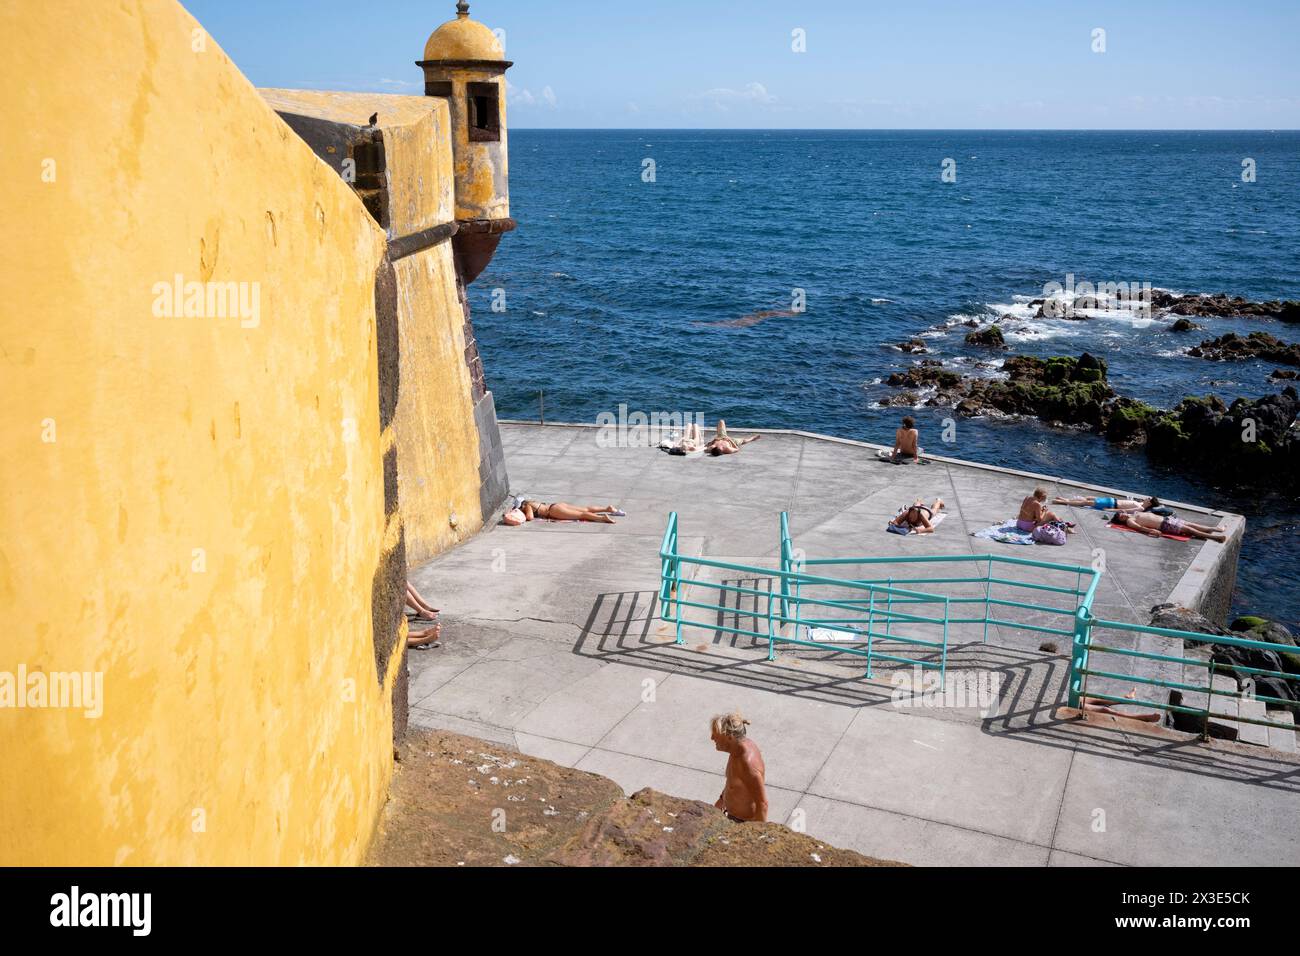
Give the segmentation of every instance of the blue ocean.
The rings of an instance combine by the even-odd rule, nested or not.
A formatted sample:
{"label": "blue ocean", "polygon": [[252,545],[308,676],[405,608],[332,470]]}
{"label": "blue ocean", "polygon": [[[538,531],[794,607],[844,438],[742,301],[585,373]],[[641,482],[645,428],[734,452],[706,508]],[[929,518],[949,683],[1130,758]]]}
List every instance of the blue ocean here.
{"label": "blue ocean", "polygon": [[[1300,341],[1300,328],[1262,319],[1199,319],[1206,332],[1177,333],[1118,309],[1085,321],[1035,318],[1031,303],[1052,282],[1126,283],[1181,292],[1223,292],[1252,299],[1300,299],[1300,132],[676,131],[513,131],[510,136],[511,211],[520,224],[471,291],[476,333],[500,417],[537,419],[542,391],[548,421],[590,421],[624,403],[638,410],[699,412],[735,426],[795,428],[888,443],[901,411],[878,404],[893,391],[882,380],[920,359],[894,346],[915,337],[954,371],[996,374],[996,356],[964,342],[967,319],[1007,316],[1009,355],[1096,355],[1106,359],[1115,390],[1165,408],[1192,394],[1256,397],[1278,391],[1264,362],[1220,363],[1188,357],[1186,347],[1224,332],[1266,331],[1287,341]],[[1086,433],[991,418],[960,420],[955,444],[939,445],[940,423],[950,410],[916,409],[924,443],[942,454],[1150,492],[1245,513],[1248,520],[1234,609],[1264,614],[1294,627],[1300,619],[1300,503],[1290,497],[1232,492]],[[504,290],[504,311],[493,311],[493,289]],[[803,312],[794,309],[796,289],[806,297]]]}

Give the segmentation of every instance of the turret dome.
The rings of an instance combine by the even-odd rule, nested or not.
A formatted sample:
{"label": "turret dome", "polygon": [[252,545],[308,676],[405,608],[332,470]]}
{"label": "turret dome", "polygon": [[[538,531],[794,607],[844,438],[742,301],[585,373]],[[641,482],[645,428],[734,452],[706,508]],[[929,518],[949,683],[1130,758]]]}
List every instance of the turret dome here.
{"label": "turret dome", "polygon": [[504,57],[504,49],[494,33],[483,24],[469,17],[469,4],[463,0],[457,4],[458,17],[443,24],[432,33],[425,46],[424,61],[450,60],[455,61],[501,61]]}

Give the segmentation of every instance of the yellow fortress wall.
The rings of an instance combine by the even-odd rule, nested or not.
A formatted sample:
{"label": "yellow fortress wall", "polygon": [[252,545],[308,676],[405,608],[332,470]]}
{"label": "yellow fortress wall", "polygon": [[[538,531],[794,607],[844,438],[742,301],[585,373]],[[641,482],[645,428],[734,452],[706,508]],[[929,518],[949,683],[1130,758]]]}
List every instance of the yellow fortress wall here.
{"label": "yellow fortress wall", "polygon": [[[0,270],[0,673],[77,671],[103,674],[102,717],[76,709],[0,707],[0,864],[324,864],[356,862],[363,854],[391,774],[392,687],[405,658],[376,645],[372,624],[372,587],[400,544],[401,524],[385,517],[384,453],[394,440],[380,425],[375,284],[386,240],[355,194],[273,112],[200,26],[173,0],[0,3],[4,122],[6,179],[0,206],[10,239]],[[249,309],[222,319],[213,299],[174,303],[166,290],[180,282],[235,283]]]}
{"label": "yellow fortress wall", "polygon": [[[484,496],[480,466],[484,441],[476,415],[474,388],[467,360],[466,323],[450,236],[456,216],[452,126],[449,102],[443,98],[262,88],[259,93],[323,159],[343,175],[346,159],[362,172],[357,189],[368,196],[391,242],[444,226],[445,238],[396,260],[399,386],[395,420],[399,497],[408,564],[415,566],[474,534],[499,503],[504,489]],[[366,160],[355,157],[371,147],[377,173],[373,190],[365,180]],[[482,424],[495,433],[495,421]]]}

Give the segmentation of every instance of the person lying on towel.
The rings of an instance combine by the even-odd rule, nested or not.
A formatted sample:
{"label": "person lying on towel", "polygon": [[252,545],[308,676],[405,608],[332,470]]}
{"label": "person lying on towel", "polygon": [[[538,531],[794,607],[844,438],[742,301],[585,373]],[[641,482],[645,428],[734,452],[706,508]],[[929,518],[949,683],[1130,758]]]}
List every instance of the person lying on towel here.
{"label": "person lying on towel", "polygon": [[889,522],[892,529],[903,529],[894,533],[909,533],[924,534],[933,533],[934,527],[944,515],[935,516],[945,508],[942,498],[936,498],[932,506],[926,506],[921,498],[917,498],[913,504],[907,508],[900,510],[899,514]]}
{"label": "person lying on towel", "polygon": [[1122,525],[1150,536],[1159,537],[1166,535],[1182,536],[1221,542],[1226,541],[1225,528],[1197,524],[1174,516],[1161,516],[1145,512],[1117,512],[1111,520],[1113,524]]}

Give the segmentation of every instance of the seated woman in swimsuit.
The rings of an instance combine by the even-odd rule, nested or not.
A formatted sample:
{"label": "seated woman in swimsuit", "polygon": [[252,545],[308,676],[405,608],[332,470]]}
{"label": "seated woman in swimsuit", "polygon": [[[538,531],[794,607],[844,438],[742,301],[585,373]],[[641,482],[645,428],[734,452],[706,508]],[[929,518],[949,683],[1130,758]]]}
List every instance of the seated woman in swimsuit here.
{"label": "seated woman in swimsuit", "polygon": [[1226,541],[1225,529],[1221,527],[1211,527],[1190,522],[1172,515],[1163,517],[1145,512],[1117,512],[1111,520],[1114,524],[1126,526],[1150,536],[1175,535],[1222,542]]}
{"label": "seated woman in swimsuit", "polygon": [[1068,533],[1075,533],[1075,528],[1073,524],[1062,519],[1046,508],[1047,491],[1040,486],[1029,496],[1023,500],[1016,522],[1017,528],[1021,531],[1032,532],[1039,526],[1052,522],[1059,522],[1064,525]]}
{"label": "seated woman in swimsuit", "polygon": [[565,502],[545,503],[527,500],[520,505],[526,520],[545,519],[557,521],[575,521],[614,524],[614,515],[623,516],[624,512],[612,505],[604,506],[577,506]]}
{"label": "seated woman in swimsuit", "polygon": [[911,506],[900,512],[889,524],[901,528],[905,527],[918,534],[933,533],[934,529],[932,521],[936,512],[942,511],[946,506],[941,498],[937,498],[932,506],[925,506],[922,499],[918,498]]}
{"label": "seated woman in swimsuit", "polygon": [[1161,505],[1159,499],[1153,496],[1138,500],[1132,499],[1118,499],[1111,497],[1104,497],[1084,496],[1069,498],[1058,496],[1053,500],[1053,504],[1090,508],[1101,511],[1112,510],[1127,511],[1150,511]]}

